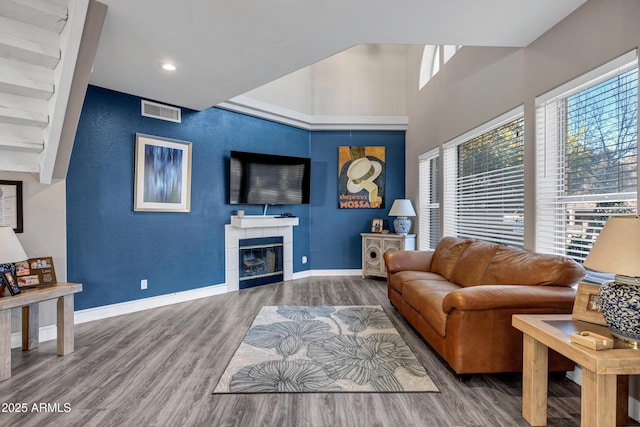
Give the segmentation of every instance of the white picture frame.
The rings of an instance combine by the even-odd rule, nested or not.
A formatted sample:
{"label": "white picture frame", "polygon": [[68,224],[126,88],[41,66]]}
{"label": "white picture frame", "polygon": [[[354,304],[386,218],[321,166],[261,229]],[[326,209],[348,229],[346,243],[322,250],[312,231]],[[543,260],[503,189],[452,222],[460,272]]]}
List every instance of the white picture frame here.
{"label": "white picture frame", "polygon": [[177,212],[190,212],[191,173],[192,157],[192,144],[189,142],[137,133],[136,137],[135,158],[134,207],[134,211]]}

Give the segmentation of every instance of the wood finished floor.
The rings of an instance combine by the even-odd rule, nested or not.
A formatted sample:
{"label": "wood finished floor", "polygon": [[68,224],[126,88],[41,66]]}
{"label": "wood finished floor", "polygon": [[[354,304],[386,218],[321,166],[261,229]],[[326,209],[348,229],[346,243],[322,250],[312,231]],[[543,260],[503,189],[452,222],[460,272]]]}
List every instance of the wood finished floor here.
{"label": "wood finished floor", "polygon": [[[76,325],[75,352],[63,357],[56,356],[55,341],[50,341],[29,352],[12,349],[12,378],[0,383],[0,404],[23,403],[27,405],[27,413],[0,413],[0,426],[351,426],[528,426],[521,416],[521,377],[517,375],[477,375],[461,383],[387,301],[385,281],[355,277],[315,277],[255,288],[88,323]],[[440,393],[342,393],[235,395],[211,395],[217,381],[260,308],[269,305],[377,305],[381,305],[440,390]],[[549,379],[549,426],[578,426],[580,422],[580,391],[578,386],[567,379]],[[32,412],[34,403],[58,404],[61,412]],[[64,413],[66,403],[71,409]]]}

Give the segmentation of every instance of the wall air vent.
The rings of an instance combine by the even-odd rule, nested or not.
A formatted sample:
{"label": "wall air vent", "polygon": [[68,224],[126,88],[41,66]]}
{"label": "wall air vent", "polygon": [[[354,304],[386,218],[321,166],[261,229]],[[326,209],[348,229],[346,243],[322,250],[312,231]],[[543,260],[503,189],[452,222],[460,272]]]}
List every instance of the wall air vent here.
{"label": "wall air vent", "polygon": [[179,123],[181,123],[181,109],[176,107],[169,106],[145,100],[141,100],[141,113],[143,117],[148,117]]}

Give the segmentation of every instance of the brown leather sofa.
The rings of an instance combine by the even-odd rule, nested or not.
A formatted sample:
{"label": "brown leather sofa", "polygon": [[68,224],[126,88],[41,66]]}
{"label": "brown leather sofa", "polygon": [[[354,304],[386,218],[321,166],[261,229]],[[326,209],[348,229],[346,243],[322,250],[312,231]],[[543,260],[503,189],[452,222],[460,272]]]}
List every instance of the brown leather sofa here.
{"label": "brown leather sofa", "polygon": [[[575,296],[573,285],[585,276],[584,268],[568,258],[515,249],[482,241],[445,237],[439,243],[434,251],[401,251],[384,253],[384,257],[388,278],[388,296],[392,304],[440,355],[457,374],[512,372],[522,371],[522,333],[511,326],[513,313],[571,313]],[[574,370],[574,363],[554,352],[549,352],[550,371]]]}

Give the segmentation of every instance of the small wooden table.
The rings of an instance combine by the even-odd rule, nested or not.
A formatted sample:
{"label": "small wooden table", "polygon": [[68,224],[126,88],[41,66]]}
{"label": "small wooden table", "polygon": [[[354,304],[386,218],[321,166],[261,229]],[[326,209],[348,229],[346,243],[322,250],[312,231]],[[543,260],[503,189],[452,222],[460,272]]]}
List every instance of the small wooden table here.
{"label": "small wooden table", "polygon": [[523,332],[523,418],[533,426],[543,426],[547,425],[548,347],[572,360],[582,367],[581,420],[581,427],[597,426],[616,426],[616,399],[617,375],[640,374],[640,350],[618,348],[597,351],[572,343],[569,337],[572,332],[589,330],[605,336],[609,329],[594,324],[572,320],[570,313],[556,315],[514,315],[512,321],[513,326]]}
{"label": "small wooden table", "polygon": [[22,350],[29,350],[39,346],[39,303],[46,300],[57,299],[57,355],[65,355],[74,351],[74,293],[82,292],[82,285],[73,283],[59,283],[55,285],[30,289],[23,289],[19,295],[0,297],[0,381],[11,377],[11,308],[22,307]]}

